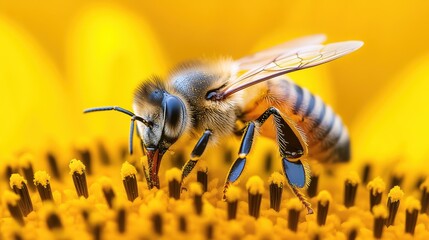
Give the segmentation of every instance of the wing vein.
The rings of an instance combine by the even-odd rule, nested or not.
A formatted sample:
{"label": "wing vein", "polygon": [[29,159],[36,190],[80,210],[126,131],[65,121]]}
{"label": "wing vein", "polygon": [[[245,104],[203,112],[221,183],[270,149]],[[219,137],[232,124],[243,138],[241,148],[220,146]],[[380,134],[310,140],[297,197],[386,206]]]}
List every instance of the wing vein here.
{"label": "wing vein", "polygon": [[[345,41],[323,45],[317,44],[303,45],[293,49],[289,48],[283,49],[277,48],[273,48],[263,52],[255,54],[249,57],[240,59],[236,62],[240,70],[246,70],[246,66],[254,66],[233,80],[219,92],[221,98],[225,98],[230,95],[253,85],[287,73],[319,65],[333,60],[359,49],[364,44],[360,41]],[[245,61],[245,66],[242,66]]]}

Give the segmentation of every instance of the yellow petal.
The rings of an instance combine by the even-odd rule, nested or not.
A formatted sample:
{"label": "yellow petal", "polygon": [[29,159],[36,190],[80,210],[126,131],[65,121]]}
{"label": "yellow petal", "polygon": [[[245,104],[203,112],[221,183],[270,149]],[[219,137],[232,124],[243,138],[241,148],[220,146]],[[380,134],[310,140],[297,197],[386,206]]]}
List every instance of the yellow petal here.
{"label": "yellow petal", "polygon": [[152,74],[162,74],[166,64],[163,60],[156,39],[148,25],[141,19],[125,9],[115,5],[100,3],[98,4],[91,4],[79,12],[73,22],[68,36],[67,53],[68,72],[76,100],[76,109],[77,119],[85,123],[87,128],[82,129],[87,136],[95,134],[99,136],[115,138],[119,136],[125,140],[129,130],[129,118],[119,113],[95,113],[83,116],[82,112],[84,108],[113,105],[121,106],[131,110],[133,93],[138,83]]}
{"label": "yellow petal", "polygon": [[429,136],[429,129],[427,126],[427,120],[429,117],[428,97],[429,85],[429,55],[411,63],[405,68],[401,72],[390,84],[385,86],[384,89],[373,102],[364,107],[364,111],[359,116],[353,126],[352,136],[354,141],[354,159],[358,161],[364,158],[375,159],[378,161],[396,159],[400,158],[410,166],[410,162],[415,167],[420,166],[427,158],[427,136]]}
{"label": "yellow petal", "polygon": [[68,119],[68,108],[61,77],[52,61],[43,51],[33,37],[22,29],[18,25],[0,15],[0,50],[1,54],[0,63],[0,107],[2,114],[0,121],[0,148],[4,149],[2,154],[24,149],[39,148],[49,139],[55,139],[56,143],[61,145],[71,140]]}

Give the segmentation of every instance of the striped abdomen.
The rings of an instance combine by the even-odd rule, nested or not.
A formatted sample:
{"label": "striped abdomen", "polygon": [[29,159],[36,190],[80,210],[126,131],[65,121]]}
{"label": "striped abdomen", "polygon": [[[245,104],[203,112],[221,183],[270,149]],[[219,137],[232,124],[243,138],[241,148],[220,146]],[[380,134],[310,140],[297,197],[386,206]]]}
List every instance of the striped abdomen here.
{"label": "striped abdomen", "polygon": [[[307,89],[303,88],[288,80],[278,78],[266,82],[265,86],[260,86],[259,91],[265,92],[263,96],[259,95],[258,100],[252,99],[254,106],[251,111],[247,110],[244,117],[248,120],[255,119],[256,116],[270,106],[276,107],[289,118],[293,120],[304,133],[308,147],[308,157],[319,161],[344,162],[350,160],[350,142],[347,129],[343,124],[341,118],[327,105],[323,102],[321,98],[310,93]],[[264,124],[261,129],[261,134],[273,138],[275,137],[275,128],[272,124]]]}
{"label": "striped abdomen", "polygon": [[320,161],[348,161],[350,158],[350,142],[347,129],[343,124],[341,118],[333,111],[331,107],[324,103],[321,98],[312,94],[308,90],[288,81],[289,82],[283,81],[290,85],[287,88],[289,92],[288,95],[293,104],[290,106],[293,116],[299,118],[296,122],[304,131],[307,138],[309,149],[309,156]]}

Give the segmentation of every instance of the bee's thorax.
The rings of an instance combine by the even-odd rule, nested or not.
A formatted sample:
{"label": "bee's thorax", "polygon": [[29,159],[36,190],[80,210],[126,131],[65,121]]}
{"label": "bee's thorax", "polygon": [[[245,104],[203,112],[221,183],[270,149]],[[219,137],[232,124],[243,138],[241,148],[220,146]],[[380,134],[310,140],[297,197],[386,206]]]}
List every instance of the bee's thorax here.
{"label": "bee's thorax", "polygon": [[195,132],[200,132],[210,128],[213,132],[214,137],[226,135],[232,133],[236,119],[237,102],[236,100],[237,96],[228,99],[216,101],[207,98],[207,94],[216,90],[224,86],[231,77],[231,73],[227,65],[223,65],[201,62],[192,64],[185,65],[172,73],[169,80],[172,84],[172,88],[185,98],[189,105],[191,116],[191,126]]}

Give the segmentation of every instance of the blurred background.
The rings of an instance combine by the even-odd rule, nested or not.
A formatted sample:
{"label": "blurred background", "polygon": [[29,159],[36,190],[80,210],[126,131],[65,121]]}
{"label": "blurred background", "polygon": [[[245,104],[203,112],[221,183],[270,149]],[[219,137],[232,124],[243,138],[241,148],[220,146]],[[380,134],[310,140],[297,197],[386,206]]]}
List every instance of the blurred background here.
{"label": "blurred background", "polygon": [[400,158],[419,166],[427,159],[429,130],[426,123],[429,116],[429,82],[429,30],[429,2],[423,0],[407,1],[262,1],[258,3],[247,1],[88,1],[77,0],[12,1],[0,0],[0,106],[2,111],[0,121],[0,158],[22,151],[52,148],[64,148],[80,139],[103,139],[108,142],[127,141],[129,123],[128,117],[115,113],[101,113],[83,116],[82,109],[95,106],[116,105],[131,108],[132,94],[138,83],[153,74],[165,76],[168,70],[181,61],[201,57],[216,57],[229,56],[237,58],[297,37],[318,33],[326,33],[329,42],[348,40],[363,40],[366,44],[359,51],[326,65],[292,74],[292,78],[323,98],[334,107],[349,127],[352,138],[354,160],[373,159],[379,161]]}

